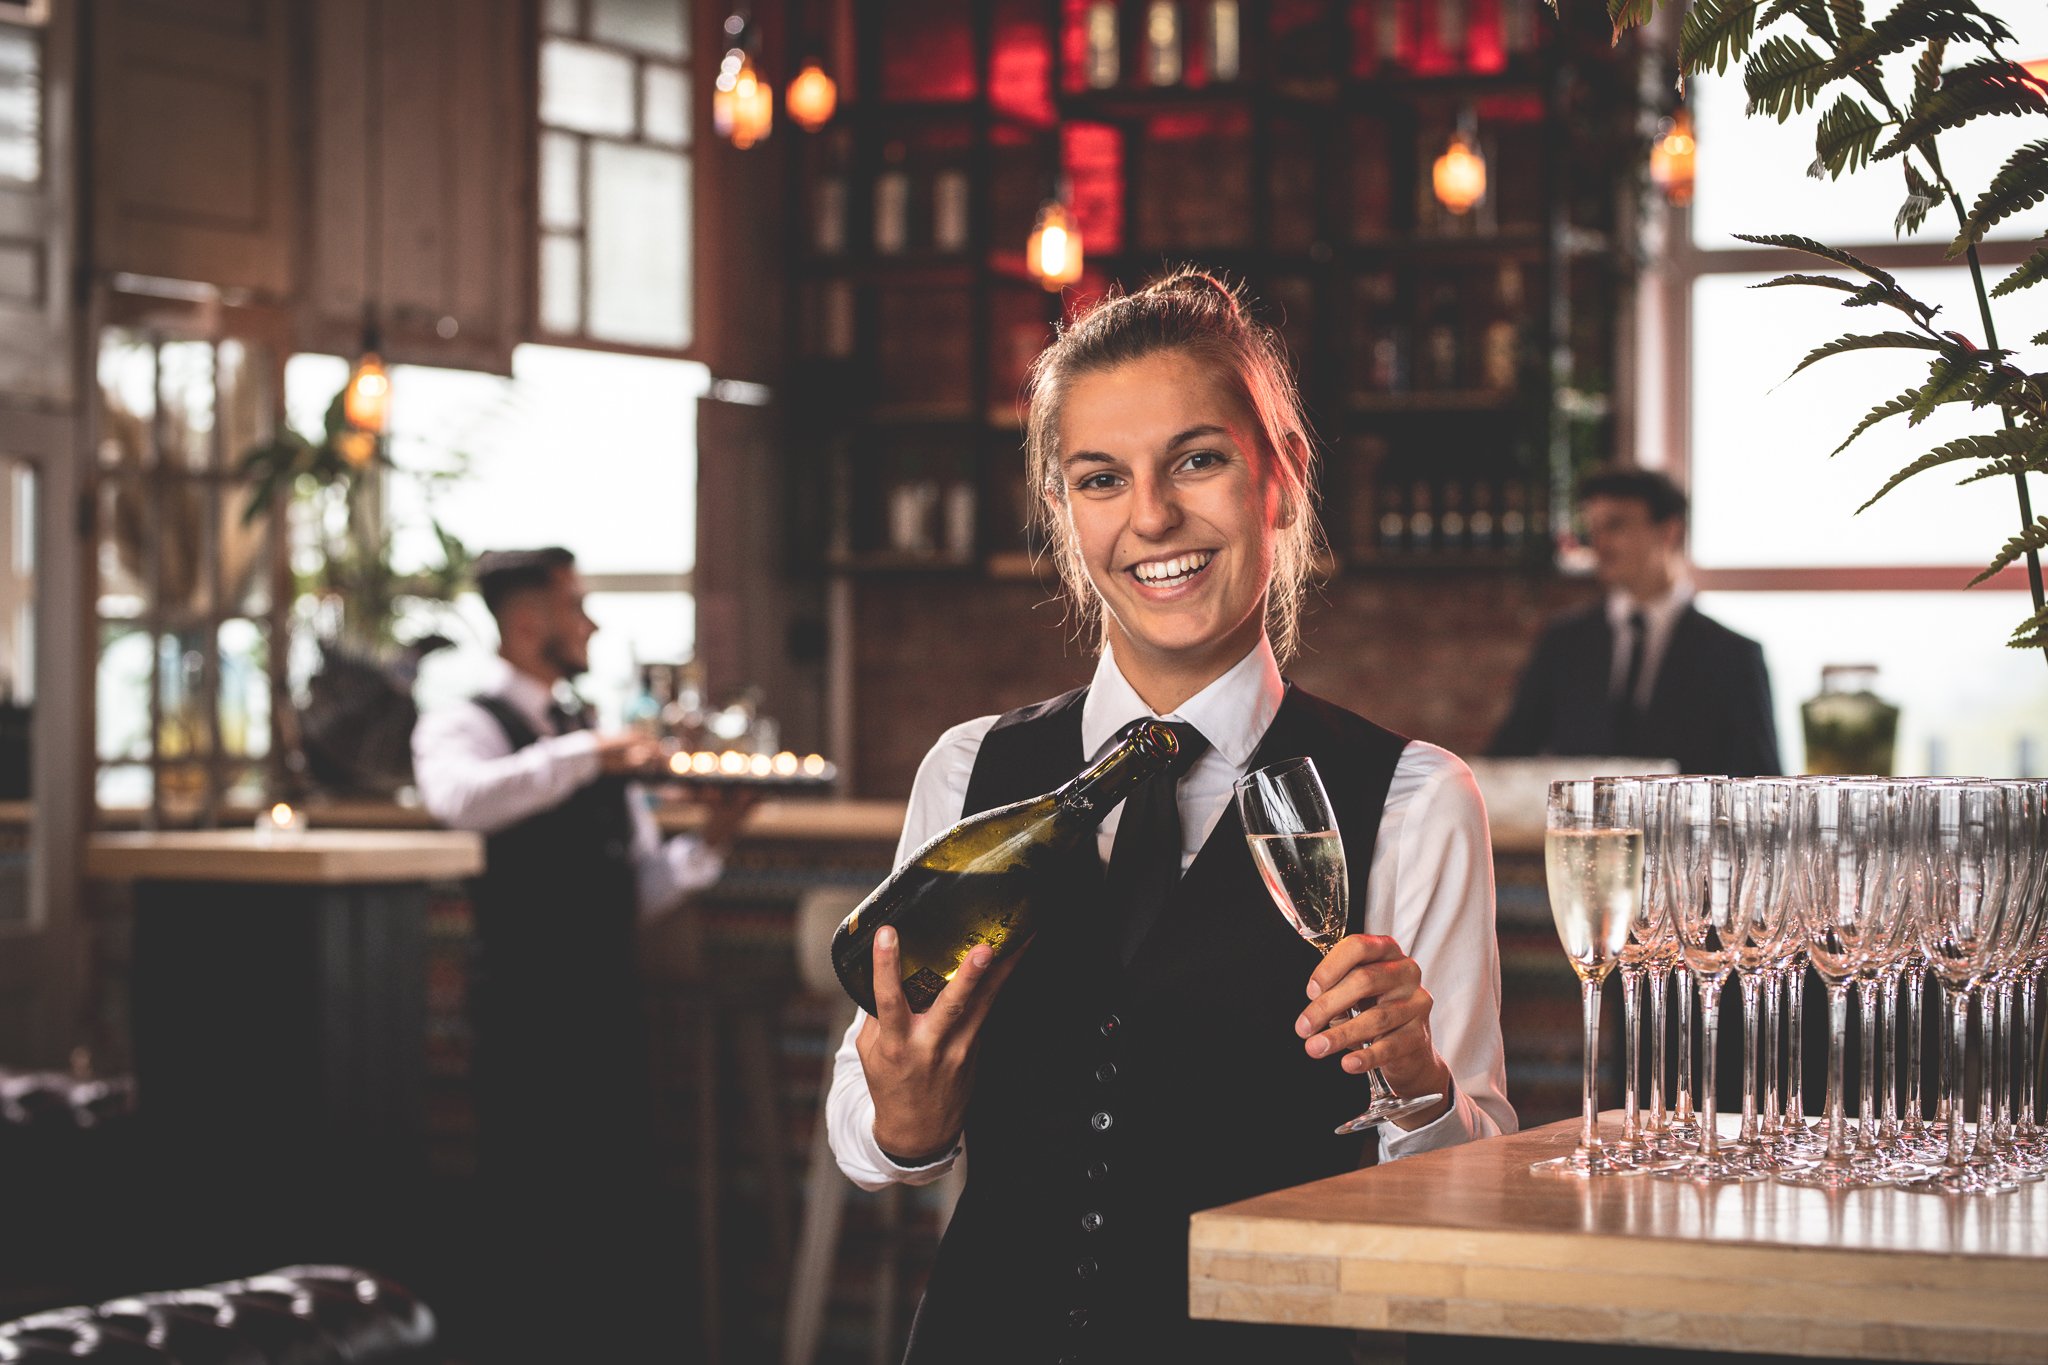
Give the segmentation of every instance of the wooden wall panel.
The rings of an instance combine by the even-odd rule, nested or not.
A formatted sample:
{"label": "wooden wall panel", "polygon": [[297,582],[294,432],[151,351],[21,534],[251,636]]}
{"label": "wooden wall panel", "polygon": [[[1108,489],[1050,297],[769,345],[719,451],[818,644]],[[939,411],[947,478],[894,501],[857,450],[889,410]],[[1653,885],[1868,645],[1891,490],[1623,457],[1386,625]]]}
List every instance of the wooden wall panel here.
{"label": "wooden wall panel", "polygon": [[531,106],[526,7],[495,0],[314,0],[313,33],[310,277],[300,328],[302,347],[346,354],[356,348],[367,308],[378,317],[387,359],[507,371],[511,349],[526,333],[531,291]]}
{"label": "wooden wall panel", "polygon": [[281,301],[295,293],[297,244],[292,36],[287,0],[104,0],[94,14],[94,266],[99,269],[205,282]]}

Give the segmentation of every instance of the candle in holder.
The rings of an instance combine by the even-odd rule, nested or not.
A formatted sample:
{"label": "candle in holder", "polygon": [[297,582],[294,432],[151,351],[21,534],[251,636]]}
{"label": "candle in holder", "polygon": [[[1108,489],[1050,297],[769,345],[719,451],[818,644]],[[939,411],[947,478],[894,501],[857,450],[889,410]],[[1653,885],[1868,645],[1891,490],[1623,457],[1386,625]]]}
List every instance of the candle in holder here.
{"label": "candle in holder", "polygon": [[309,826],[305,813],[286,803],[279,802],[258,815],[253,824],[258,844],[268,844],[295,841],[303,836]]}

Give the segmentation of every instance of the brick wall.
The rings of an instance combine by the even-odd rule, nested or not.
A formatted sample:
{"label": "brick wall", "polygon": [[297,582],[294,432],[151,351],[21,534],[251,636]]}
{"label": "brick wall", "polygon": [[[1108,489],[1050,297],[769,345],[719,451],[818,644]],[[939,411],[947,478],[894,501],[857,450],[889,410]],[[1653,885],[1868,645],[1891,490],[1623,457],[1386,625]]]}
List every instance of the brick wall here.
{"label": "brick wall", "polygon": [[[1318,590],[1304,616],[1304,648],[1286,673],[1304,687],[1398,731],[1467,754],[1481,749],[1508,706],[1516,675],[1544,622],[1595,595],[1590,582],[1478,571],[1337,577]],[[855,783],[861,797],[902,797],[908,793],[919,759],[943,730],[954,723],[1044,699],[1087,681],[1095,661],[1085,642],[1077,641],[1065,605],[1048,585],[956,577],[894,575],[861,579],[856,595],[855,689],[856,721]]]}

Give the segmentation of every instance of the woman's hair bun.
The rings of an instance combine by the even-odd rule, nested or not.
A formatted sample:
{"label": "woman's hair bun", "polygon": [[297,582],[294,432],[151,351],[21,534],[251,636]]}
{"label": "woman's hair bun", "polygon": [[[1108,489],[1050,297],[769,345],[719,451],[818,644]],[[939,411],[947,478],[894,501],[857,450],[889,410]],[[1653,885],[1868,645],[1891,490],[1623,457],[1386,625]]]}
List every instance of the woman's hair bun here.
{"label": "woman's hair bun", "polygon": [[1209,272],[1193,267],[1182,267],[1154,281],[1141,290],[1139,295],[1178,296],[1209,299],[1225,306],[1233,317],[1241,319],[1243,315],[1243,301],[1236,289]]}

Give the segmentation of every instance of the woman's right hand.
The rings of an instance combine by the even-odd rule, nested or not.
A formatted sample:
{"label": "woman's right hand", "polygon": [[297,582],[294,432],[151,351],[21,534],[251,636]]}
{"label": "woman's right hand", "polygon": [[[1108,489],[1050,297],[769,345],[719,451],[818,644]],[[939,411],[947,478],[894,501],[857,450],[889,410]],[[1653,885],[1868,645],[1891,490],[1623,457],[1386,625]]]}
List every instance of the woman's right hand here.
{"label": "woman's right hand", "polygon": [[866,1019],[855,1042],[875,1108],[873,1136],[884,1153],[895,1157],[935,1159],[950,1150],[962,1132],[971,1089],[978,1031],[997,993],[1022,954],[1016,953],[992,968],[993,950],[985,945],[975,947],[949,983],[923,1014],[912,1013],[902,990],[897,933],[885,925],[875,936],[873,954],[876,1014]]}

